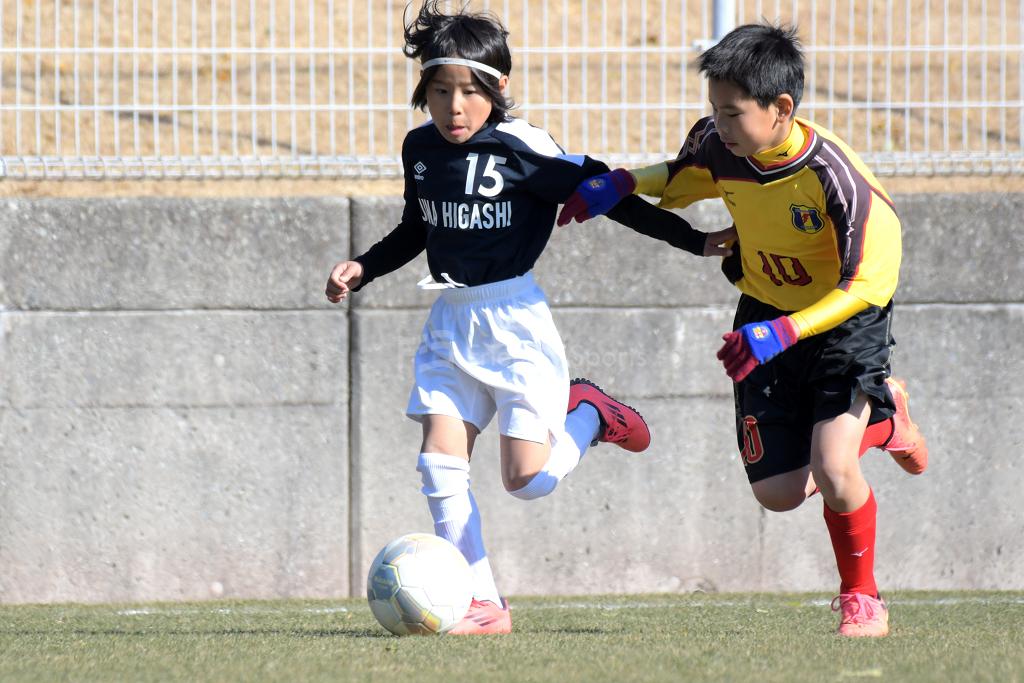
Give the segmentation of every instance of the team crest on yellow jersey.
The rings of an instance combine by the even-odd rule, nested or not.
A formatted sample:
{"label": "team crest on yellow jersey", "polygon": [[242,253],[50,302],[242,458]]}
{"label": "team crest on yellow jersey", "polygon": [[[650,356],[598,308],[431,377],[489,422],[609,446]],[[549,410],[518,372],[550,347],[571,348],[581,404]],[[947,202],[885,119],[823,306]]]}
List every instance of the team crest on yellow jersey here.
{"label": "team crest on yellow jersey", "polygon": [[818,232],[825,226],[818,209],[801,205],[790,205],[792,223],[795,228],[800,231],[809,234],[813,234]]}

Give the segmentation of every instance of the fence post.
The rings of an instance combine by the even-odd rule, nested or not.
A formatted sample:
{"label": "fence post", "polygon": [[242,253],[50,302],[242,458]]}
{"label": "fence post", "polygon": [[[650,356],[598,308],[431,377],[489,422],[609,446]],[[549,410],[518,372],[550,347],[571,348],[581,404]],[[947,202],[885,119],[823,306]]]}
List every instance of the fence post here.
{"label": "fence post", "polygon": [[735,0],[714,0],[713,11],[713,42],[716,43],[735,27]]}

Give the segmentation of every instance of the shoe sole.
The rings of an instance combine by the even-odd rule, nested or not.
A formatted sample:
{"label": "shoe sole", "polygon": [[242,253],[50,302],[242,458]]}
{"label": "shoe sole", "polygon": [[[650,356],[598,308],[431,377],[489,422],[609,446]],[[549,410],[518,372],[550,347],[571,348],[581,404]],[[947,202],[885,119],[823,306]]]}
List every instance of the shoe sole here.
{"label": "shoe sole", "polygon": [[511,633],[511,617],[507,601],[502,597],[502,610],[493,610],[488,614],[477,613],[471,616],[467,614],[460,623],[456,624],[446,635],[459,636],[492,635],[501,635]]}
{"label": "shoe sole", "polygon": [[912,475],[920,475],[926,470],[928,462],[928,453],[927,442],[909,415],[909,396],[906,390],[905,382],[891,378],[887,378],[886,383],[889,387],[894,401],[897,405],[897,413],[902,412],[918,434],[919,438],[912,448],[896,449],[884,448],[904,471]]}
{"label": "shoe sole", "polygon": [[842,637],[853,638],[863,638],[884,637],[889,634],[889,629],[887,624],[882,631],[869,632],[863,631],[847,632],[839,631],[838,635]]}
{"label": "shoe sole", "polygon": [[497,628],[490,628],[489,624],[485,626],[478,625],[472,630],[454,630],[449,631],[444,635],[455,636],[472,636],[495,635],[511,634],[511,624],[502,625]]}

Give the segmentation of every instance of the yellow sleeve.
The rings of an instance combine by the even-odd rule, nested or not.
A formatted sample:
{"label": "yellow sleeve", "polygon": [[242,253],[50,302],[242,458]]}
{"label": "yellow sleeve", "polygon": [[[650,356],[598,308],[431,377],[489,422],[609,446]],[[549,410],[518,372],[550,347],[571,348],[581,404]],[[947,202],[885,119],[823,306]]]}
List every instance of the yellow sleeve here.
{"label": "yellow sleeve", "polygon": [[661,195],[660,208],[684,208],[702,199],[720,198],[721,194],[709,170],[705,167],[687,161],[681,163],[673,162],[669,169],[671,176]]}
{"label": "yellow sleeve", "polygon": [[683,208],[701,199],[716,198],[721,196],[708,168],[702,141],[714,130],[713,117],[703,117],[694,124],[675,159],[630,171],[638,183],[633,194],[642,194],[659,198],[658,206],[662,208]]}
{"label": "yellow sleeve", "polygon": [[868,308],[870,303],[856,296],[839,289],[835,289],[813,304],[788,316],[795,322],[799,332],[798,338],[803,339],[829,330],[837,326],[854,315]]}
{"label": "yellow sleeve", "polygon": [[649,166],[629,171],[636,181],[636,187],[633,194],[642,194],[650,196],[661,197],[668,182],[668,164],[663,162]]}

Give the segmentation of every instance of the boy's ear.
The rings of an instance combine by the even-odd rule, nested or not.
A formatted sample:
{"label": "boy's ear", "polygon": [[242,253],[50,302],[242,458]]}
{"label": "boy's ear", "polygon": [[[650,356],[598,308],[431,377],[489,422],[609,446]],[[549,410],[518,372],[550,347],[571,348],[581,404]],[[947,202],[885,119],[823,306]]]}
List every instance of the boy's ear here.
{"label": "boy's ear", "polygon": [[787,93],[783,93],[776,99],[775,103],[778,113],[779,120],[788,120],[792,115],[795,108],[794,101],[791,95]]}
{"label": "boy's ear", "polygon": [[500,92],[504,92],[507,87],[509,79],[508,75],[502,75],[498,80],[498,88]]}

